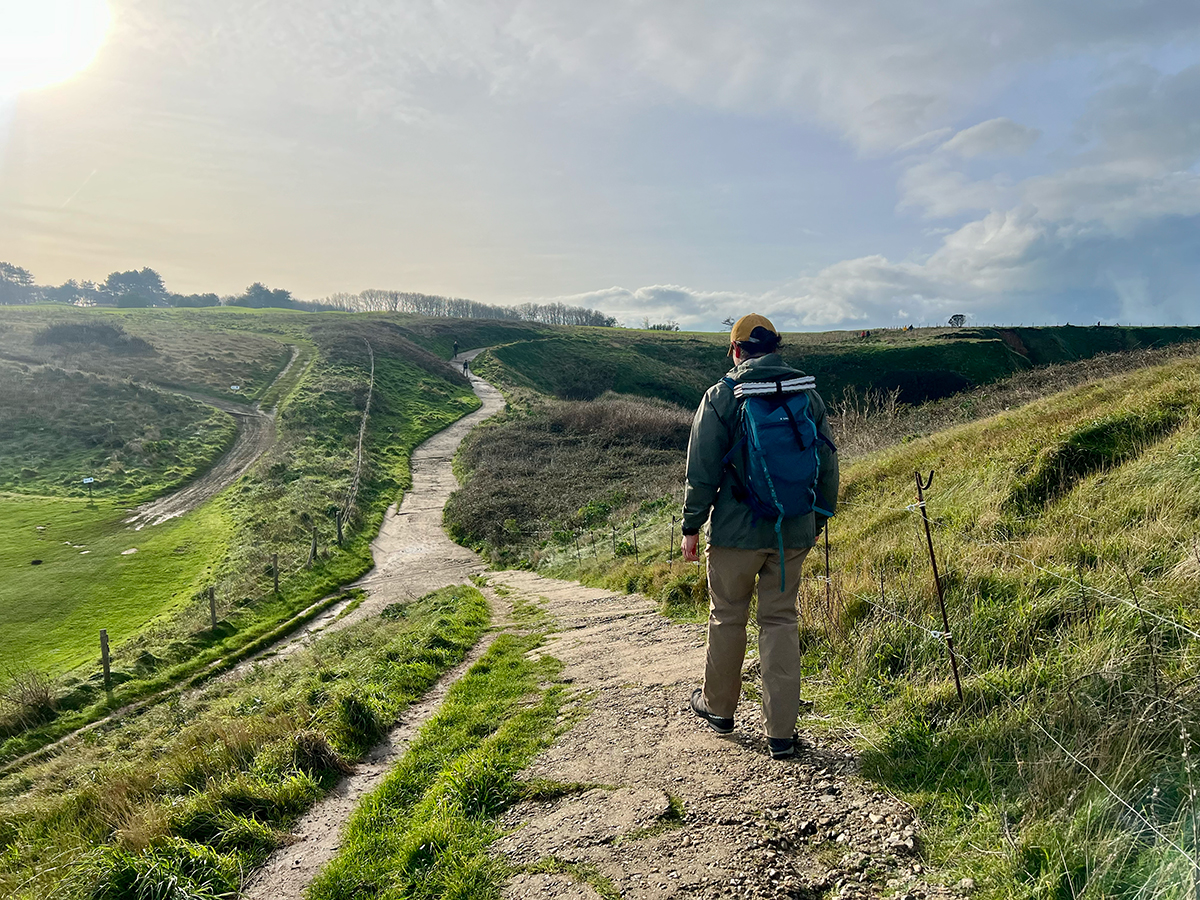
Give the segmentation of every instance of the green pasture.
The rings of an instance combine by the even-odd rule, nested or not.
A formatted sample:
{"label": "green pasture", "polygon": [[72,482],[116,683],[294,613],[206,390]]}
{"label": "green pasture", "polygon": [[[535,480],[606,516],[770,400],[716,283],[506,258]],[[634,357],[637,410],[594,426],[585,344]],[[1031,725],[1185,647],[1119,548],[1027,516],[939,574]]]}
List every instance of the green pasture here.
{"label": "green pasture", "polygon": [[0,591],[0,605],[6,627],[0,630],[0,673],[15,674],[31,668],[56,676],[99,658],[98,628],[106,628],[113,647],[137,633],[151,619],[181,606],[212,579],[212,566],[220,559],[230,535],[229,521],[219,505],[212,505],[180,519],[138,532],[123,524],[127,508],[85,500],[0,494]]}

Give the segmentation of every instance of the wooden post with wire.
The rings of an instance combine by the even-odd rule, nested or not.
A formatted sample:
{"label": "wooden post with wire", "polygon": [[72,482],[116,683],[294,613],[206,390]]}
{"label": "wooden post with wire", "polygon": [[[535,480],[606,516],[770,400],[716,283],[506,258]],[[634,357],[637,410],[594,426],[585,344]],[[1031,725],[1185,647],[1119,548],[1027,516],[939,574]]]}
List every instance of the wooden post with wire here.
{"label": "wooden post with wire", "polygon": [[617,545],[616,530],[615,523],[612,527],[612,544],[613,548],[614,558],[616,558],[617,554]]}
{"label": "wooden post with wire", "polygon": [[829,522],[827,518],[823,528],[824,542],[826,603],[826,615],[832,617],[833,612],[832,595],[832,585],[830,565]]}
{"label": "wooden post with wire", "polygon": [[676,517],[672,515],[669,545],[669,569],[673,569],[673,556],[674,540]]}
{"label": "wooden post with wire", "polygon": [[109,643],[106,629],[100,629],[99,633],[104,687],[106,692],[111,692],[112,688],[110,666]]}
{"label": "wooden post with wire", "polygon": [[928,517],[924,492],[930,488],[935,472],[931,470],[927,480],[923,481],[920,471],[914,472],[917,491],[918,505],[922,518],[939,604],[944,629],[944,633],[952,668],[956,688],[960,703],[965,703],[955,651],[944,598],[944,591],[937,565]]}
{"label": "wooden post with wire", "polygon": [[215,595],[215,589],[213,586],[209,586],[208,591],[208,596],[210,615],[211,630],[215,631],[217,627],[217,621]]}
{"label": "wooden post with wire", "polygon": [[340,509],[335,512],[336,518],[337,544],[340,548],[343,543],[343,514]]}
{"label": "wooden post with wire", "polygon": [[577,565],[581,565],[581,560],[579,544],[579,537],[578,532],[575,532],[574,537],[574,543],[576,552],[577,560]]}
{"label": "wooden post with wire", "polygon": [[311,568],[315,561],[317,556],[317,528],[314,526],[312,530],[312,536],[310,552],[306,566],[307,568]]}
{"label": "wooden post with wire", "polygon": [[640,560],[637,541],[636,524],[634,524],[632,530],[633,547],[635,558],[635,563],[640,565]]}
{"label": "wooden post with wire", "polygon": [[278,554],[276,551],[272,556],[273,589],[274,594],[279,595],[279,571]]}

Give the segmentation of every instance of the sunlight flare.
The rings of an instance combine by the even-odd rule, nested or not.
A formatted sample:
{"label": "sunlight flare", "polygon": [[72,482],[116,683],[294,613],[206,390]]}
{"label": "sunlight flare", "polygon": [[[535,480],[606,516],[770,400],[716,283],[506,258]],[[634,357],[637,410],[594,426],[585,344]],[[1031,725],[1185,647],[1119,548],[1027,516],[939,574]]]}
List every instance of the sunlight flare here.
{"label": "sunlight flare", "polygon": [[0,0],[0,100],[13,97],[23,91],[41,88],[67,80],[83,70],[93,61],[105,39],[111,18],[107,0]]}

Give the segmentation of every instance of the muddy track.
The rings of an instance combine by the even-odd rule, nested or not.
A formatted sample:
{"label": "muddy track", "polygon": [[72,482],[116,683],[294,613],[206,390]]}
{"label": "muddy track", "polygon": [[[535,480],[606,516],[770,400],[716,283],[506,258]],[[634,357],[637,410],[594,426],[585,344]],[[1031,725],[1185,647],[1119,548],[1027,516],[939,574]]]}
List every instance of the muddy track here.
{"label": "muddy track", "polygon": [[[148,525],[158,525],[192,511],[232,484],[246,472],[275,442],[275,409],[262,410],[258,403],[251,407],[189,391],[173,391],[232,415],[237,423],[238,432],[233,444],[206,473],[173,493],[139,506],[125,522],[138,530]],[[275,378],[272,384],[285,377],[295,363],[300,350],[293,346],[291,359]]]}

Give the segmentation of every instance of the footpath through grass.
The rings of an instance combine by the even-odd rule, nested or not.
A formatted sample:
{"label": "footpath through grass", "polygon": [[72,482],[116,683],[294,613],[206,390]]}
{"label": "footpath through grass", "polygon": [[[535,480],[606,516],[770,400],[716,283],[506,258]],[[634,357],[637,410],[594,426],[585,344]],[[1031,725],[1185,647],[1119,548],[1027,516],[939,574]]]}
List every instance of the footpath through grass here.
{"label": "footpath through grass", "polygon": [[[106,730],[70,752],[0,782],[0,895],[17,900],[156,897],[205,898],[233,896],[249,869],[262,862],[300,815],[319,799],[447,669],[459,661],[480,637],[490,620],[486,601],[474,587],[445,588],[418,601],[386,608],[380,616],[319,639],[313,646],[273,665],[259,667],[238,682],[210,685],[201,695],[154,707],[137,718]],[[474,730],[481,735],[487,726],[474,719]]]}

